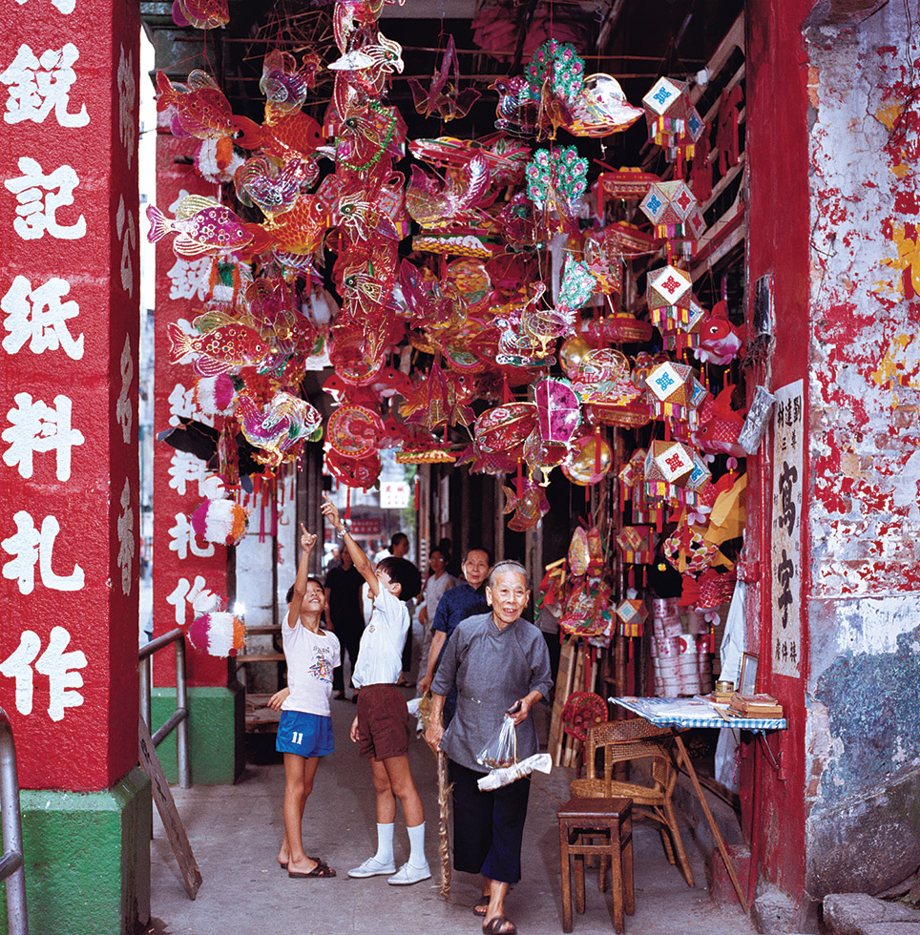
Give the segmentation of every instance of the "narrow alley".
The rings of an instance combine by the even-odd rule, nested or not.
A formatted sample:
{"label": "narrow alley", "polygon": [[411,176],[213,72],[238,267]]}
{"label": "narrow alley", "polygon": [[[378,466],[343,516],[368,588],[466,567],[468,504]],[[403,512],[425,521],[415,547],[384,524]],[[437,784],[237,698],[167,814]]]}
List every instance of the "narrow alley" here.
{"label": "narrow alley", "polygon": [[[369,770],[347,738],[354,706],[333,701],[336,752],[321,762],[303,822],[307,853],[319,855],[338,871],[335,880],[293,880],[275,867],[282,832],[281,807],[285,777],[280,760],[272,751],[274,738],[263,738],[237,784],[172,789],[204,880],[194,903],[186,895],[177,864],[157,817],[152,845],[151,919],[146,935],[321,935],[479,933],[481,926],[472,912],[480,879],[454,872],[451,902],[438,896],[436,760],[421,740],[409,746],[412,768],[426,808],[427,848],[433,879],[410,887],[389,887],[383,877],[361,880],[347,878],[346,871],[366,858],[374,849],[374,802]],[[627,935],[747,935],[757,930],[736,904],[715,905],[708,899],[706,867],[692,832],[685,826],[682,830],[697,887],[689,890],[679,870],[667,863],[657,830],[641,821],[635,825],[635,915],[626,919]],[[556,810],[566,800],[573,769],[554,768],[550,776],[537,775],[531,794],[523,847],[524,877],[508,900],[509,913],[522,935],[557,935],[561,930],[560,876]],[[574,935],[612,933],[610,894],[597,891],[597,870],[587,870],[585,915],[574,915]],[[408,846],[401,814],[397,819],[396,861],[404,861]]]}

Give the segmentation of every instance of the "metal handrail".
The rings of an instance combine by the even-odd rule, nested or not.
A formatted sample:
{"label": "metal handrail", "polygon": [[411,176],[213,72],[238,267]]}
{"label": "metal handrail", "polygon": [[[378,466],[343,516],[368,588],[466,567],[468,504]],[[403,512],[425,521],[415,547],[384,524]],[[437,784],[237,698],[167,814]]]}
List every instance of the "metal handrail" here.
{"label": "metal handrail", "polygon": [[151,694],[152,672],[152,655],[172,642],[176,642],[176,709],[168,719],[151,737],[156,747],[175,729],[177,734],[177,764],[179,784],[183,789],[191,787],[189,757],[188,726],[188,701],[185,644],[185,635],[182,629],[176,628],[150,641],[139,649],[140,710],[146,724],[152,730],[152,705]]}
{"label": "metal handrail", "polygon": [[7,905],[8,929],[9,935],[28,935],[28,926],[20,801],[15,746],[11,725],[5,712],[0,706],[0,818],[2,822],[2,834],[5,852],[0,859],[0,880],[5,881]]}

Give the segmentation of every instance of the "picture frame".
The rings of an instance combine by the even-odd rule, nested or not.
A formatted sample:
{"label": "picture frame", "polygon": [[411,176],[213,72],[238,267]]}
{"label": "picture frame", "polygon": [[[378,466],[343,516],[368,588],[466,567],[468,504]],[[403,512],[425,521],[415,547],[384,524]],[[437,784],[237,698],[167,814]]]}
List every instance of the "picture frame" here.
{"label": "picture frame", "polygon": [[749,696],[755,694],[755,690],[758,665],[758,655],[750,653],[743,653],[737,693],[743,696]]}

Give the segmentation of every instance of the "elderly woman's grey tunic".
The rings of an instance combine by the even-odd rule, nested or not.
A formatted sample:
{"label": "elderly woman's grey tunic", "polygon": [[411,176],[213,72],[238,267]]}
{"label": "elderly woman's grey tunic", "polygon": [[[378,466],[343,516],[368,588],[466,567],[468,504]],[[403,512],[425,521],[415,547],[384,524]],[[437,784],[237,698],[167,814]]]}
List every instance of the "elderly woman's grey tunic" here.
{"label": "elderly woman's grey tunic", "polygon": [[[476,757],[500,732],[504,714],[515,702],[532,691],[538,691],[546,700],[552,687],[549,654],[541,631],[521,617],[501,631],[494,621],[491,613],[471,617],[461,622],[451,636],[431,688],[433,693],[446,696],[456,680],[459,693],[456,713],[439,744],[450,759],[472,770],[484,773],[489,770],[476,762]],[[539,752],[533,719],[529,716],[517,729],[517,755],[520,760]]]}

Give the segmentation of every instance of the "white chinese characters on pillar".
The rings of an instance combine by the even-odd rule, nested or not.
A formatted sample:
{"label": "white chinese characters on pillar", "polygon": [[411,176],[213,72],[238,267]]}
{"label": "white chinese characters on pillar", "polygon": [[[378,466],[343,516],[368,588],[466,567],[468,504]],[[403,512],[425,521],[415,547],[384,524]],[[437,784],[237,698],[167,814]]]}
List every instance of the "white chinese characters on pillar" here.
{"label": "white chinese characters on pillar", "polygon": [[5,314],[4,328],[8,333],[1,344],[8,354],[16,354],[28,343],[30,351],[35,354],[61,349],[73,360],[82,360],[84,353],[84,336],[82,332],[75,338],[69,329],[67,322],[79,316],[80,309],[76,301],[61,301],[70,292],[70,284],[63,279],[53,278],[33,289],[32,284],[26,277],[17,274],[10,288],[0,301],[0,308]]}
{"label": "white chinese characters on pillar", "polygon": [[192,620],[203,614],[219,610],[220,604],[220,598],[211,591],[207,586],[203,576],[197,575],[191,585],[185,577],[179,579],[175,588],[166,598],[167,602],[175,608],[175,621],[178,626],[185,626],[187,622],[188,609],[191,608]]}
{"label": "white chinese characters on pillar", "polygon": [[34,672],[47,677],[49,688],[49,702],[47,713],[52,721],[63,720],[65,708],[81,706],[84,700],[78,689],[83,687],[83,677],[77,670],[87,667],[87,658],[81,650],[65,652],[71,640],[69,632],[61,626],[55,626],[51,631],[48,645],[39,657],[41,642],[39,636],[29,629],[22,633],[19,646],[5,659],[0,662],[0,675],[15,680],[15,702],[17,711],[25,716],[32,713],[34,689]]}
{"label": "white chinese characters on pillar", "polygon": [[130,441],[133,421],[132,407],[130,403],[130,390],[134,374],[133,358],[131,352],[130,339],[127,335],[120,362],[120,368],[122,383],[116,403],[115,412],[116,418],[122,429],[123,440],[126,445]]}
{"label": "white chinese characters on pillar", "polygon": [[71,166],[63,164],[48,176],[44,176],[41,165],[30,157],[20,157],[17,164],[22,177],[5,180],[4,186],[17,197],[16,217],[13,222],[14,231],[24,240],[40,239],[47,233],[56,239],[71,240],[83,238],[86,233],[86,223],[83,214],[71,225],[59,223],[56,214],[59,209],[74,203],[73,193],[80,180]]}
{"label": "white chinese characters on pillar", "polygon": [[176,552],[179,558],[185,560],[189,553],[199,557],[210,557],[214,555],[214,546],[211,542],[203,546],[199,545],[196,534],[188,518],[184,513],[177,513],[174,518],[176,523],[169,530],[170,541],[169,549]]}
{"label": "white chinese characters on pillar", "polygon": [[132,257],[137,247],[137,229],[133,213],[126,210],[123,195],[116,215],[116,229],[119,237],[122,241],[122,249],[120,269],[122,286],[128,294],[133,296],[134,284]]}
{"label": "white chinese characters on pillar", "polygon": [[21,44],[14,60],[0,76],[0,82],[8,86],[8,98],[4,120],[10,124],[26,121],[42,123],[53,110],[58,124],[62,127],[73,128],[86,126],[90,119],[84,103],[76,114],[68,110],[70,89],[76,80],[76,75],[72,67],[80,55],[73,43],[66,43],[61,50],[48,49],[37,56],[27,44]]}
{"label": "white chinese characters on pillar", "polygon": [[134,111],[137,90],[133,66],[133,57],[130,53],[126,54],[123,45],[120,49],[119,63],[116,77],[119,100],[119,137],[126,150],[127,164],[130,170],[133,161],[134,153],[137,142],[137,122]]}
{"label": "white chinese characters on pillar", "polygon": [[20,476],[27,479],[33,476],[33,454],[55,451],[57,455],[56,476],[59,481],[69,480],[71,473],[71,447],[84,444],[85,439],[81,432],[71,427],[72,402],[67,396],[59,395],[54,398],[55,409],[40,400],[33,400],[29,393],[18,393],[14,398],[16,407],[8,411],[7,418],[12,425],[2,433],[2,439],[9,443],[9,448],[4,452],[3,459],[8,466],[17,466]]}
{"label": "white chinese characters on pillar", "polygon": [[0,548],[14,557],[3,565],[3,577],[17,582],[21,594],[27,595],[33,593],[35,582],[35,565],[38,564],[42,585],[51,590],[68,592],[81,590],[84,585],[84,573],[82,568],[75,562],[72,572],[66,575],[57,575],[52,568],[53,552],[56,538],[60,532],[60,526],[56,517],[47,515],[43,520],[40,530],[36,529],[32,516],[27,511],[18,511],[13,517],[17,530],[14,535],[0,542]]}
{"label": "white chinese characters on pillar", "polygon": [[170,280],[169,300],[194,299],[201,301],[206,301],[210,294],[210,278],[213,262],[212,257],[205,257],[194,260],[187,260],[179,257],[167,273]]}

